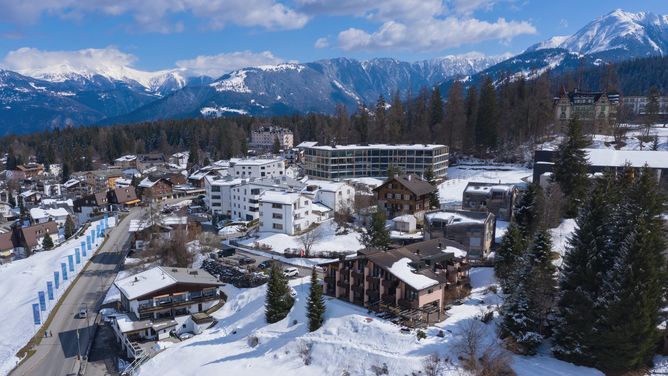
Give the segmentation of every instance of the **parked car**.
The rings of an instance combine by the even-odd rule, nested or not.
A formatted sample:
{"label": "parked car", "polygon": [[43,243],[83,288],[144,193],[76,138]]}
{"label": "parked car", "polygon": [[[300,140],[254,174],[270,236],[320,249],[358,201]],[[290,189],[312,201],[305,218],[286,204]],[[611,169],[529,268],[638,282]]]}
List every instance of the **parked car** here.
{"label": "parked car", "polygon": [[252,258],[244,256],[245,257],[241,257],[238,261],[239,265],[247,265],[252,264],[256,262],[256,260]]}
{"label": "parked car", "polygon": [[276,264],[276,261],[274,260],[264,260],[258,264],[258,268],[261,269],[270,269],[275,262]]}
{"label": "parked car", "polygon": [[235,255],[236,251],[235,248],[227,246],[224,246],[222,250],[218,251],[218,257],[227,257]]}
{"label": "parked car", "polygon": [[185,332],[178,335],[178,338],[183,341],[184,340],[191,338],[195,335],[194,334],[189,332]]}
{"label": "parked car", "polygon": [[289,267],[284,270],[284,275],[287,277],[295,277],[299,276],[299,272],[297,268],[295,267]]}

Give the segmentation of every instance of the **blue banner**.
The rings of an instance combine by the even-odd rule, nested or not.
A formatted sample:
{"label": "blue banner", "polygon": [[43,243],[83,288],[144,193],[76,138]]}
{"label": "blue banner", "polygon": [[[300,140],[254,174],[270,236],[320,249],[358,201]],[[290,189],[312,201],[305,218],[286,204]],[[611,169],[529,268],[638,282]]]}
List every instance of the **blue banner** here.
{"label": "blue banner", "polygon": [[44,291],[39,291],[38,294],[39,303],[41,311],[46,311],[46,299]]}
{"label": "blue banner", "polygon": [[32,305],[34,321],[34,325],[39,325],[41,324],[40,315],[40,308],[39,304],[35,303],[33,304]]}
{"label": "blue banner", "polygon": [[81,263],[81,258],[79,248],[75,248],[75,255],[76,263],[79,264]]}
{"label": "blue banner", "polygon": [[69,270],[70,272],[74,272],[74,262],[73,255],[68,255],[68,264]]}
{"label": "blue banner", "polygon": [[58,271],[54,271],[54,281],[55,289],[58,289],[59,287],[59,273]]}
{"label": "blue banner", "polygon": [[49,300],[54,300],[53,285],[54,284],[50,281],[47,281],[47,295]]}
{"label": "blue banner", "polygon": [[82,241],[80,245],[81,245],[82,255],[84,258],[87,257],[86,249],[86,245],[85,242]]}
{"label": "blue banner", "polygon": [[105,213],[104,216],[104,222],[103,222],[106,229],[108,226],[108,217],[109,219],[108,213]]}
{"label": "blue banner", "polygon": [[90,251],[92,250],[91,241],[91,237],[90,235],[86,235],[86,242],[88,250]]}
{"label": "blue banner", "polygon": [[63,281],[67,281],[68,280],[67,269],[67,265],[65,263],[61,263],[61,271],[62,273]]}

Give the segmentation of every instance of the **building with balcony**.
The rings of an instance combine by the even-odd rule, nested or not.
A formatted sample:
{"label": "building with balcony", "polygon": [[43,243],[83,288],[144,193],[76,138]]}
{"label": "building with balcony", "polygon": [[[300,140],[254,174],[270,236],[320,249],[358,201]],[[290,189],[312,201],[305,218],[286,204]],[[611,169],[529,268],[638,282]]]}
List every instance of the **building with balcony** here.
{"label": "building with balcony", "polygon": [[262,178],[279,177],[285,175],[285,161],[279,158],[232,158],[229,163],[229,168],[226,173],[235,178]]}
{"label": "building with balcony", "polygon": [[428,182],[415,175],[409,174],[410,175],[392,177],[388,179],[381,185],[374,189],[377,197],[378,208],[385,211],[388,217],[393,217],[408,214],[415,215],[418,220],[422,220],[424,212],[430,209],[430,199],[431,195],[436,193],[437,189]]}
{"label": "building with balcony", "polygon": [[513,184],[502,184],[479,182],[469,182],[463,192],[462,209],[472,211],[491,212],[498,219],[506,221],[510,221],[512,217],[517,193],[517,187]]}
{"label": "building with balcony", "polygon": [[[286,192],[292,191],[295,192],[301,191],[305,186],[303,182],[284,176],[279,177],[259,179],[245,179],[238,185],[232,187],[230,197],[231,218],[247,221],[251,221],[259,218],[260,202],[259,204],[260,195],[267,191]],[[226,198],[221,193],[221,199]],[[212,199],[216,195],[212,192]],[[224,203],[222,207],[227,207]]]}
{"label": "building with balcony", "polygon": [[120,310],[124,313],[112,319],[112,326],[117,338],[130,357],[137,357],[140,347],[137,343],[146,340],[167,338],[171,330],[182,331],[191,331],[196,334],[214,321],[201,314],[219,304],[221,299],[220,288],[223,284],[206,271],[198,269],[176,268],[159,266],[114,282],[115,287],[120,291]]}
{"label": "building with balcony", "polygon": [[285,150],[293,147],[294,137],[292,131],[285,128],[273,126],[264,126],[251,132],[251,141],[249,144],[249,148],[255,148],[269,150],[273,147],[275,141],[277,138],[281,149]]}
{"label": "building with balcony", "polygon": [[260,214],[260,218],[259,230],[265,232],[276,232],[291,235],[301,232],[309,228],[312,224],[317,222],[317,218],[312,214],[312,201],[307,197],[299,193],[293,192],[288,192],[266,191],[259,198]]}
{"label": "building with balcony", "polygon": [[461,244],[467,252],[468,258],[474,260],[479,260],[488,256],[491,250],[495,238],[496,220],[494,214],[487,212],[480,212],[457,210],[451,211],[440,211],[430,212],[425,214],[424,228],[424,239],[447,239]]}
{"label": "building with balcony", "polygon": [[322,264],[324,270],[324,291],[328,295],[376,310],[393,312],[411,324],[417,326],[440,321],[445,318],[443,313],[448,303],[465,292],[469,285],[468,273],[469,267],[466,254],[461,244],[445,239],[433,239],[412,244],[387,251],[369,248],[358,251],[355,257],[343,257],[338,260]]}
{"label": "building with balcony", "polygon": [[305,174],[313,178],[331,180],[364,177],[386,177],[390,168],[400,169],[404,174],[415,174],[422,176],[426,170],[431,169],[436,177],[446,178],[449,158],[449,149],[446,145],[424,144],[379,144],[357,145],[320,145],[316,142],[303,142],[297,147],[304,151],[304,162]]}

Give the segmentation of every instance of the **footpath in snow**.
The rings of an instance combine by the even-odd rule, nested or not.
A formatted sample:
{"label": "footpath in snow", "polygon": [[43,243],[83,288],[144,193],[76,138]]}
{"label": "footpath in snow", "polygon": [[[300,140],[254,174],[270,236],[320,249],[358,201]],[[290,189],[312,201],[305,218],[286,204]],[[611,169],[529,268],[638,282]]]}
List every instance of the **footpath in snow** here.
{"label": "footpath in snow", "polygon": [[[85,233],[77,238],[72,238],[52,250],[39,252],[29,257],[6,264],[0,266],[0,317],[0,375],[7,375],[18,361],[16,354],[34,335],[64,292],[101,244],[103,239],[95,230],[103,225],[104,220],[99,220],[91,223]],[[40,324],[36,324],[33,308],[34,303],[39,305],[38,315]],[[115,226],[115,217],[109,217],[106,224],[110,228]],[[86,245],[87,235],[91,238],[90,251]],[[63,263],[64,264],[68,280],[63,279]],[[44,293],[43,305],[40,304],[39,293]],[[53,294],[49,294],[47,283],[51,284]],[[58,288],[56,288],[56,277],[54,273],[58,273]],[[82,242],[86,249],[86,256],[82,251]]]}

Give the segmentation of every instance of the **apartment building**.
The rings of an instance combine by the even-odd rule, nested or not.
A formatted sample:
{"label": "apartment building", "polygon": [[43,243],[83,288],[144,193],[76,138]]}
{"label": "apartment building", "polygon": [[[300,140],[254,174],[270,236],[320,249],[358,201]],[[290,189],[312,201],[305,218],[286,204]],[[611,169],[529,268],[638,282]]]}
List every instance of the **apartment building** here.
{"label": "apartment building", "polygon": [[422,176],[426,170],[431,169],[436,177],[447,177],[449,150],[446,145],[424,144],[393,144],[343,145],[320,145],[316,142],[303,142],[298,146],[304,153],[304,166],[306,175],[313,178],[331,180],[362,177],[386,177],[390,168],[399,169],[402,173]]}
{"label": "apartment building", "polygon": [[321,265],[324,269],[324,290],[326,294],[375,310],[390,311],[417,325],[441,321],[444,317],[443,312],[448,303],[457,297],[464,286],[469,285],[467,256],[460,243],[444,239],[433,239],[412,244],[392,250],[365,249],[358,251],[356,257],[345,257]]}
{"label": "apartment building", "polygon": [[494,243],[495,235],[496,222],[494,214],[487,212],[481,212],[457,210],[453,211],[440,211],[430,212],[425,214],[424,228],[424,239],[447,239],[461,244],[467,252],[469,259],[474,259],[479,260],[488,256]]}
{"label": "apartment building", "polygon": [[327,207],[334,212],[338,212],[344,210],[353,208],[356,190],[349,182],[337,182],[321,180],[310,180],[306,182],[306,186],[301,193],[311,198],[311,201],[319,203]]}
{"label": "apartment building", "polygon": [[184,330],[198,333],[206,326],[210,325],[213,321],[205,312],[219,303],[221,282],[204,270],[158,266],[114,282],[121,294],[119,307],[122,314],[113,317],[111,325],[122,348],[126,350],[129,357],[133,358],[141,355],[142,349],[136,342],[150,339],[163,339],[168,337],[171,330],[179,331]]}
{"label": "apartment building", "polygon": [[234,219],[239,219],[247,221],[258,219],[260,207],[259,202],[260,195],[267,191],[298,192],[305,188],[305,184],[297,180],[283,176],[282,177],[259,179],[245,179],[241,184],[231,187],[230,197],[231,217]]}
{"label": "apartment building", "polygon": [[246,158],[242,159],[234,158],[230,160],[230,166],[227,174],[235,178],[258,178],[279,177],[285,175],[285,164],[282,159],[252,158]]}
{"label": "apartment building", "polygon": [[[650,100],[650,98],[646,96],[625,96],[622,98],[622,102],[626,110],[628,115],[642,115],[646,113],[646,107]],[[657,114],[664,115],[668,114],[668,96],[660,96],[657,98],[658,110]]]}
{"label": "apartment building", "polygon": [[251,141],[248,147],[268,150],[272,148],[276,139],[278,139],[281,149],[285,150],[293,147],[294,139],[293,133],[289,129],[272,126],[264,126],[251,132]]}
{"label": "apartment building", "polygon": [[492,212],[499,220],[510,221],[513,214],[513,210],[517,196],[517,189],[515,185],[511,184],[502,184],[478,182],[469,182],[463,192],[462,209],[471,211]]}
{"label": "apartment building", "polygon": [[317,220],[311,212],[311,206],[312,202],[308,197],[296,192],[266,191],[259,196],[259,217],[260,221],[259,226],[260,231],[284,233],[290,235],[294,235],[309,228]]}

